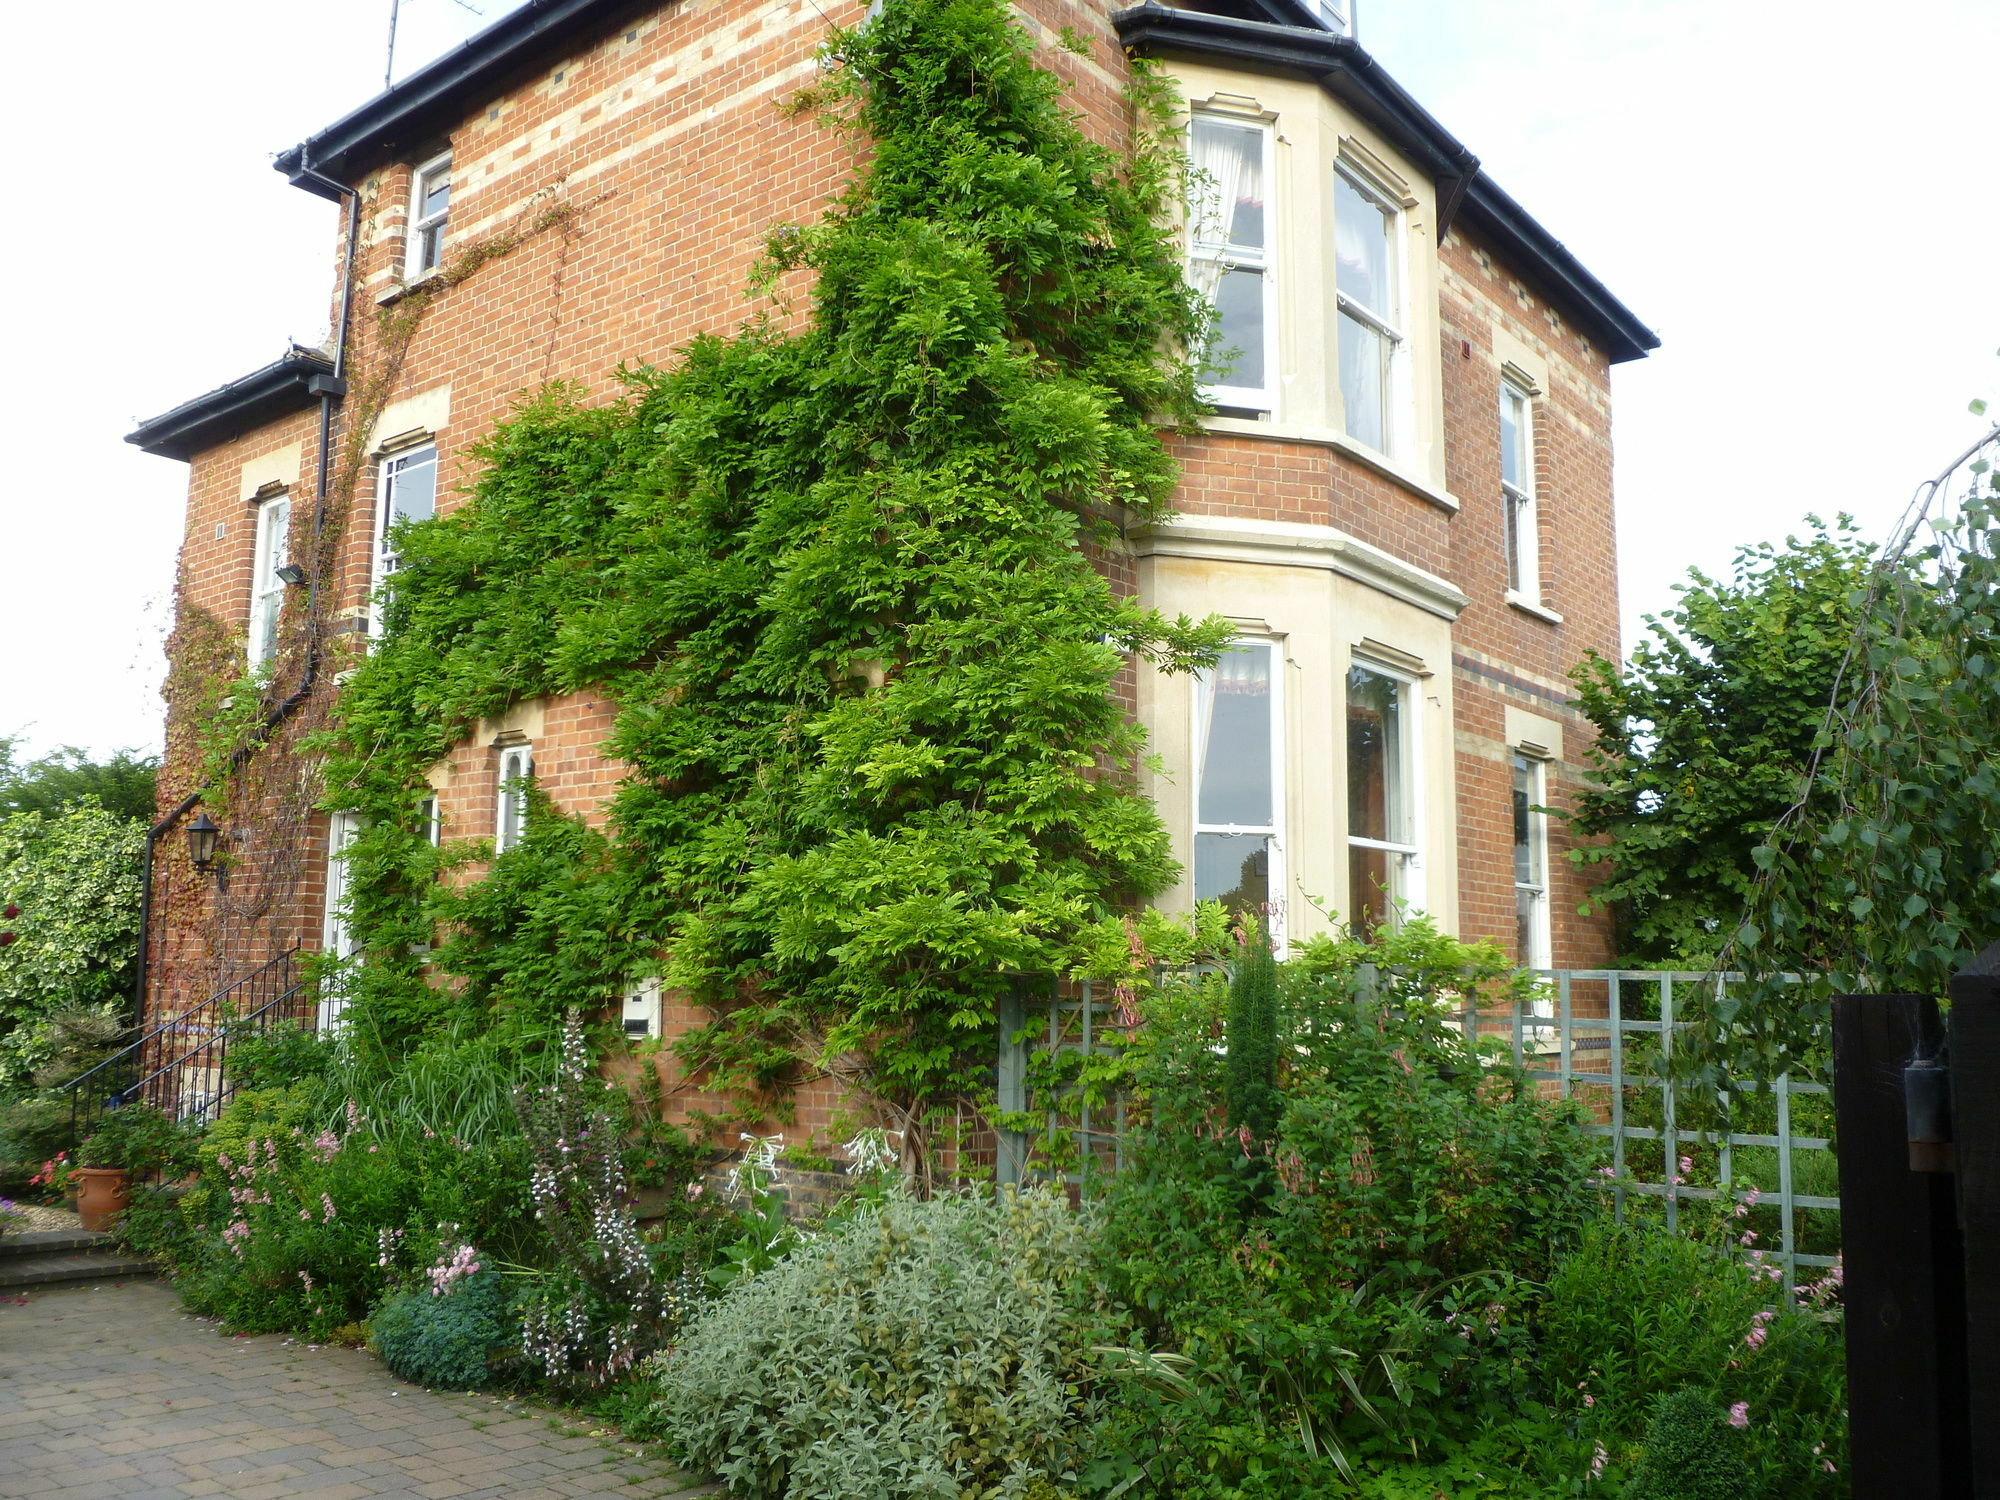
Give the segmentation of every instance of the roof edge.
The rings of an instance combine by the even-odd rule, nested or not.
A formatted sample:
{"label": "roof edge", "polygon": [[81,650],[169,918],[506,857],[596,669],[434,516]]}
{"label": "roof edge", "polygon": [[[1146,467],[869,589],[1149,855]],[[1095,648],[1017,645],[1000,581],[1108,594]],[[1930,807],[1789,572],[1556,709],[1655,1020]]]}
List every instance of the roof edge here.
{"label": "roof edge", "polygon": [[1473,154],[1423,108],[1354,39],[1327,31],[1230,18],[1177,9],[1149,0],[1112,17],[1122,41],[1130,51],[1179,50],[1258,67],[1305,73],[1387,134],[1435,179],[1439,206],[1439,238],[1461,217],[1480,232],[1604,345],[1612,364],[1640,358],[1660,344],[1659,338],[1558,240],[1494,183]]}
{"label": "roof edge", "polygon": [[345,182],[462,117],[468,108],[500,91],[515,75],[548,64],[552,50],[576,36],[643,7],[653,0],[530,0],[302,142],[278,154],[273,164],[294,186],[335,202],[341,198],[332,183],[314,178],[316,172]]}
{"label": "roof edge", "polygon": [[332,359],[319,351],[294,346],[277,361],[144,422],[124,439],[147,453],[183,461],[287,414],[304,409],[323,394],[340,395]]}

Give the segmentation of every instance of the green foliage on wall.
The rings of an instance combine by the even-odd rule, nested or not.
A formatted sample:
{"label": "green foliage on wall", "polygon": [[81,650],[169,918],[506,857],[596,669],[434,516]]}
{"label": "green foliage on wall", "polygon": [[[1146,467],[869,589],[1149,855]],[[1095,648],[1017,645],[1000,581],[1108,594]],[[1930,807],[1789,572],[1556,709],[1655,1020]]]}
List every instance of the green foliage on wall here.
{"label": "green foliage on wall", "polygon": [[1675,607],[1647,620],[1652,634],[1634,647],[1625,668],[1592,653],[1574,672],[1580,707],[1598,732],[1588,754],[1592,776],[1568,817],[1574,831],[1593,838],[1570,856],[1598,877],[1592,897],[1614,908],[1625,962],[1705,966],[1735,932],[1758,873],[1751,854],[1798,798],[1851,641],[1875,550],[1844,515],[1830,525],[1812,516],[1808,535],[1739,549],[1726,580],[1692,571]]}
{"label": "green foliage on wall", "polygon": [[[681,1050],[733,1086],[772,1092],[804,1065],[855,1058],[876,1094],[906,1101],[956,1089],[960,1051],[991,1047],[995,998],[1012,974],[1064,968],[1094,925],[1166,888],[1175,873],[1164,829],[1133,781],[1143,745],[1113,690],[1134,657],[1186,671],[1213,657],[1227,627],[1162,618],[1117,596],[1091,561],[1125,523],[1163,514],[1176,474],[1156,431],[1199,410],[1185,350],[1202,332],[1164,211],[1182,181],[1159,84],[1142,74],[1129,151],[1087,140],[996,0],[894,0],[862,30],[834,36],[818,101],[873,157],[819,225],[774,233],[762,271],[768,286],[806,272],[817,294],[801,322],[755,317],[736,336],[698,338],[671,368],[630,371],[622,400],[592,407],[573,388],[544,391],[485,443],[473,496],[449,516],[404,530],[383,640],[346,685],[328,795],[370,821],[354,852],[354,924],[371,958],[349,982],[365,1031],[391,1041],[461,1008],[550,1020],[569,1004],[600,1005],[634,972],[660,966],[717,1017]],[[524,697],[577,692],[603,695],[617,710],[608,750],[631,769],[599,829],[534,808],[527,837],[473,884],[438,884],[439,868],[479,849],[430,850],[415,824],[425,771],[476,724]],[[461,983],[434,987],[409,949],[447,933],[429,962]]]}

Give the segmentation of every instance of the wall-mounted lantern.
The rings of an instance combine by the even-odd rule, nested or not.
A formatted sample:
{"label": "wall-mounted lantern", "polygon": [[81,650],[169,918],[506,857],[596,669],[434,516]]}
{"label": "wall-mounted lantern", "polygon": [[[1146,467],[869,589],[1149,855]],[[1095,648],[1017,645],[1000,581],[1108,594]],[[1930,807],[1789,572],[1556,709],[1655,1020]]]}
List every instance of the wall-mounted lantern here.
{"label": "wall-mounted lantern", "polygon": [[198,874],[211,874],[217,870],[216,852],[220,835],[220,828],[203,810],[185,829],[191,863]]}

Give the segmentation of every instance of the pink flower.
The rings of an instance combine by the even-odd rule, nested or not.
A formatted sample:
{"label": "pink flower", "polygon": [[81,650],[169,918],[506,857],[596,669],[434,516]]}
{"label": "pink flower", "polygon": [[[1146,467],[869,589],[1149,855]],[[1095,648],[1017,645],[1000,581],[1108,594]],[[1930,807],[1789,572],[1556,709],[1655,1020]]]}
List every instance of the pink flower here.
{"label": "pink flower", "polygon": [[1608,1453],[1601,1442],[1596,1444],[1593,1458],[1590,1465],[1589,1478],[1592,1482],[1601,1478],[1608,1460]]}
{"label": "pink flower", "polygon": [[1729,1408],[1728,1421],[1731,1426],[1738,1429],[1745,1429],[1749,1426],[1748,1407],[1748,1402],[1739,1402],[1734,1404]]}
{"label": "pink flower", "polygon": [[1692,1172],[1693,1165],[1691,1157],[1683,1155],[1678,1158],[1678,1170],[1684,1175]]}

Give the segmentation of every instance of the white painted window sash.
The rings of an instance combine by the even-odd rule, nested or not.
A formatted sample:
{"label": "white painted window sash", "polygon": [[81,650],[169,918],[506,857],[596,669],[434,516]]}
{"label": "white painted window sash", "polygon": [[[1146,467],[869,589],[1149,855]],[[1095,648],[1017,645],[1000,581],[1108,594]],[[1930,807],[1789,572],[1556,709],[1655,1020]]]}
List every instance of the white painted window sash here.
{"label": "white painted window sash", "polygon": [[[1518,904],[1524,897],[1529,904],[1527,930],[1518,958],[1521,967],[1537,969],[1550,967],[1552,943],[1548,859],[1548,814],[1533,810],[1546,803],[1546,765],[1540,760],[1515,751],[1510,764],[1510,794],[1527,796],[1526,825],[1529,869],[1524,880],[1517,869],[1515,883]],[[1519,786],[1525,772],[1526,788]]]}
{"label": "white painted window sash", "polygon": [[534,774],[532,747],[525,744],[504,746],[500,751],[497,775],[495,842],[496,853],[519,845],[525,831],[528,802],[528,785]]}
{"label": "white painted window sash", "polygon": [[1267,123],[1223,115],[1197,114],[1190,126],[1190,145],[1200,122],[1207,119],[1255,133],[1259,142],[1259,176],[1263,195],[1265,246],[1234,244],[1224,236],[1205,232],[1216,222],[1203,208],[1204,185],[1195,184],[1188,207],[1189,279],[1203,295],[1212,297],[1224,274],[1233,269],[1259,271],[1261,287],[1264,383],[1260,386],[1205,385],[1201,396],[1215,406],[1275,414],[1277,406],[1278,315],[1277,286],[1278,271],[1274,249],[1277,229],[1275,167],[1272,131]]}
{"label": "white painted window sash", "polygon": [[1514,423],[1514,459],[1517,482],[1507,481],[1503,467],[1504,540],[1508,590],[1512,596],[1530,603],[1540,603],[1539,532],[1534,432],[1534,404],[1530,394],[1511,380],[1502,381],[1501,398],[1504,411],[1512,415]]}
{"label": "white painted window sash", "polygon": [[[358,814],[338,811],[329,816],[325,868],[325,899],[322,935],[323,951],[339,959],[353,958],[359,950],[351,930],[348,907],[350,888],[348,849],[363,827]],[[326,975],[320,986],[317,1016],[317,1027],[323,1031],[337,1028],[347,1003],[345,975],[334,973]]]}
{"label": "white painted window sash", "polygon": [[[449,220],[449,178],[452,157],[447,153],[415,167],[411,180],[406,268],[406,279],[415,280],[439,268],[442,263],[444,240]],[[446,203],[440,210],[425,214],[424,204],[441,177],[446,185]]]}
{"label": "white painted window sash", "polygon": [[[1386,265],[1388,284],[1385,308],[1372,308],[1334,284],[1336,313],[1354,318],[1385,341],[1382,381],[1383,453],[1394,457],[1407,446],[1407,434],[1412,424],[1408,360],[1406,289],[1410,283],[1407,215],[1399,199],[1345,157],[1335,161],[1335,175],[1382,213],[1387,226]],[[1351,434],[1354,429],[1351,419],[1345,424]]]}
{"label": "white painted window sash", "polygon": [[[1396,920],[1397,902],[1421,911],[1427,896],[1422,853],[1426,812],[1423,791],[1423,742],[1418,681],[1411,675],[1358,652],[1350,657],[1350,666],[1396,683],[1400,739],[1399,754],[1392,770],[1403,806],[1401,839],[1377,839],[1348,832],[1345,841],[1347,848],[1377,850],[1394,855],[1390,868],[1391,923]],[[1349,891],[1350,908],[1355,904],[1355,892]]]}
{"label": "white painted window sash", "polygon": [[290,496],[281,493],[263,501],[258,508],[254,548],[252,603],[246,653],[249,666],[256,667],[275,655],[286,586],[277,570],[289,561]]}
{"label": "white painted window sash", "polygon": [[1268,697],[1271,812],[1269,823],[1243,824],[1203,821],[1200,815],[1212,672],[1198,673],[1192,684],[1195,768],[1190,787],[1191,828],[1197,839],[1203,834],[1260,837],[1266,840],[1267,862],[1266,887],[1270,897],[1265,918],[1268,934],[1280,953],[1285,948],[1288,886],[1285,833],[1287,814],[1285,746],[1286,714],[1284,691],[1284,654],[1278,639],[1241,637],[1229,641],[1227,650],[1255,650],[1265,654],[1269,693]]}

